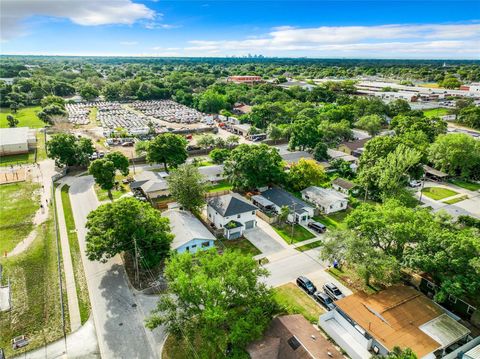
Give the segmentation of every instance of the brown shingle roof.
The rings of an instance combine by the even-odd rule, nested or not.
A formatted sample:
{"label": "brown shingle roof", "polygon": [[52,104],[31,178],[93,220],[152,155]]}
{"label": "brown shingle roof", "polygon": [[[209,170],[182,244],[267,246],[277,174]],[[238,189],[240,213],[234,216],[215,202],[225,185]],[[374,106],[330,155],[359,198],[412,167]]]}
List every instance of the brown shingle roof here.
{"label": "brown shingle roof", "polygon": [[419,327],[444,313],[442,309],[426,296],[412,288],[401,285],[396,285],[373,295],[368,295],[362,292],[358,292],[336,302],[339,308],[368,332],[388,349],[392,350],[395,345],[403,348],[411,348],[419,358],[441,347],[439,343],[419,329]]}
{"label": "brown shingle roof", "polygon": [[357,186],[356,185],[356,184],[345,179],[341,178],[337,178],[332,181],[332,184],[335,184],[341,187],[342,188],[349,190]]}
{"label": "brown shingle roof", "polygon": [[364,138],[366,139],[362,139],[349,142],[342,142],[341,145],[345,146],[351,150],[352,151],[354,151],[365,146],[366,142],[370,140],[370,138]]}

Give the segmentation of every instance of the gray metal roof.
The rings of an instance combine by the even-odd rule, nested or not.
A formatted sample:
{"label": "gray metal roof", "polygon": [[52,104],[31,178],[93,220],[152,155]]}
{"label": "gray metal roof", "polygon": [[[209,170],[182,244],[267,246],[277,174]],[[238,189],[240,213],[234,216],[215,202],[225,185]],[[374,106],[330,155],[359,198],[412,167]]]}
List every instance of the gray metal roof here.
{"label": "gray metal roof", "polygon": [[199,167],[198,169],[201,175],[203,175],[206,180],[211,181],[216,181],[220,180],[224,178],[223,172],[224,168],[224,165],[211,165],[213,166],[209,166]]}
{"label": "gray metal roof", "polygon": [[235,215],[252,211],[257,210],[257,207],[249,203],[238,194],[228,194],[222,196],[214,197],[208,201],[208,205],[210,206],[221,215],[224,217]]}
{"label": "gray metal roof", "polygon": [[162,216],[167,217],[170,221],[171,230],[175,237],[171,245],[172,249],[176,249],[192,240],[198,239],[199,240],[216,240],[212,233],[190,212],[176,209],[171,209],[162,213]]}
{"label": "gray metal roof", "polygon": [[279,207],[287,206],[292,209],[294,203],[296,211],[305,208],[313,208],[309,205],[288,192],[280,188],[275,187],[267,190],[261,193],[261,195]]}
{"label": "gray metal roof", "polygon": [[32,133],[33,133],[31,129],[27,127],[18,127],[16,128],[0,128],[0,145],[4,146],[6,145],[10,145],[27,144],[30,137],[32,137]]}

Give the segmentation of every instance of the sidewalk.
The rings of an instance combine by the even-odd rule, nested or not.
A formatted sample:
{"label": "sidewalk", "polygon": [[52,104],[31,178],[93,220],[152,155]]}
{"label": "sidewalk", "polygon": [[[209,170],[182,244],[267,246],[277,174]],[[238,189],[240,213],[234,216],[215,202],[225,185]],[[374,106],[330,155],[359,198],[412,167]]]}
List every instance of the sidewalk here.
{"label": "sidewalk", "polygon": [[57,212],[58,227],[61,244],[62,255],[63,259],[65,278],[68,307],[70,319],[70,326],[72,332],[81,327],[81,320],[78,301],[73,267],[72,262],[69,242],[61,196],[61,190],[64,185],[62,182],[55,190],[55,200]]}

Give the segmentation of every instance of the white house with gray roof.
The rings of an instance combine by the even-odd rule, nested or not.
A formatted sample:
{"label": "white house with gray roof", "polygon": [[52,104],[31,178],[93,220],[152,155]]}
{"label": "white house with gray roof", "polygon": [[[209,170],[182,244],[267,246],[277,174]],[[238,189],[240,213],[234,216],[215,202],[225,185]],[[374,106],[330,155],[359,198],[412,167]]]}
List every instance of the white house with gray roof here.
{"label": "white house with gray roof", "polygon": [[216,228],[224,230],[224,236],[228,239],[233,239],[241,237],[245,230],[253,228],[256,226],[256,212],[258,208],[247,201],[238,194],[233,193],[212,198],[208,201],[207,210],[207,215],[208,219]]}
{"label": "white house with gray roof", "polygon": [[323,188],[315,186],[311,186],[301,191],[302,197],[304,200],[309,202],[313,204],[321,211],[326,214],[332,213],[347,209],[348,203],[348,197],[342,193],[330,188]]}
{"label": "white house with gray roof", "polygon": [[[257,202],[262,201],[266,203],[271,203],[275,212],[280,213],[282,207],[287,206],[290,210],[288,217],[289,221],[303,224],[307,224],[314,215],[315,208],[283,189],[277,187],[273,187],[261,192],[261,195],[256,196]],[[264,201],[265,198],[268,202]]]}
{"label": "white house with gray roof", "polygon": [[188,252],[194,253],[200,250],[206,250],[214,247],[216,238],[213,235],[192,213],[178,209],[171,209],[162,213],[163,216],[169,219],[172,234],[175,236],[171,245],[172,250],[174,250],[179,253]]}

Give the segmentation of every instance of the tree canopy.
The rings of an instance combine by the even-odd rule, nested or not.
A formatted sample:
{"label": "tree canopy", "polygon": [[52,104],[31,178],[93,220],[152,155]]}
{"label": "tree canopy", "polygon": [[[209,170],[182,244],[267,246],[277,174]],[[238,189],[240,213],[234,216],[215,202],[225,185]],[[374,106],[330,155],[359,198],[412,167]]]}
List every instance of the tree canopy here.
{"label": "tree canopy", "polygon": [[206,185],[205,178],[201,175],[196,166],[189,164],[182,164],[171,172],[167,179],[171,196],[184,208],[193,212],[197,212],[204,206],[205,202]]}
{"label": "tree canopy", "polygon": [[82,137],[83,138],[78,138],[72,134],[61,133],[53,135],[51,139],[47,143],[47,153],[49,157],[55,160],[56,165],[60,167],[67,166],[84,166],[88,165],[90,158],[94,151],[93,143],[90,139]]}
{"label": "tree canopy", "polygon": [[145,268],[149,268],[164,260],[169,252],[173,236],[170,232],[169,221],[148,203],[141,202],[133,198],[122,198],[114,202],[102,205],[88,215],[86,226],[88,231],[86,238],[86,249],[87,257],[91,260],[105,261],[119,253],[126,252],[133,257],[135,253],[135,241],[137,246],[140,265]]}
{"label": "tree canopy", "polygon": [[168,172],[170,166],[174,168],[185,162],[188,156],[186,148],[188,142],[184,137],[176,134],[166,133],[156,137],[147,144],[147,161],[150,163],[160,163],[164,165],[166,171]]}
{"label": "tree canopy", "polygon": [[267,275],[267,271],[261,267],[249,256],[236,251],[226,251],[220,256],[214,249],[194,254],[186,253],[172,256],[168,261],[165,268],[165,277],[168,283],[169,293],[160,297],[157,307],[147,322],[147,327],[152,329],[160,325],[164,325],[168,333],[187,340],[193,344],[197,338],[201,338],[202,346],[195,346],[195,350],[202,358],[223,358],[227,349],[231,349],[234,355],[241,353],[250,342],[260,338],[277,309],[270,289],[259,281],[260,277]]}
{"label": "tree canopy", "polygon": [[323,166],[319,165],[315,160],[302,158],[295,164],[291,165],[290,169],[287,176],[287,180],[289,187],[295,191],[300,191],[310,186],[320,186],[326,179],[326,175]]}

